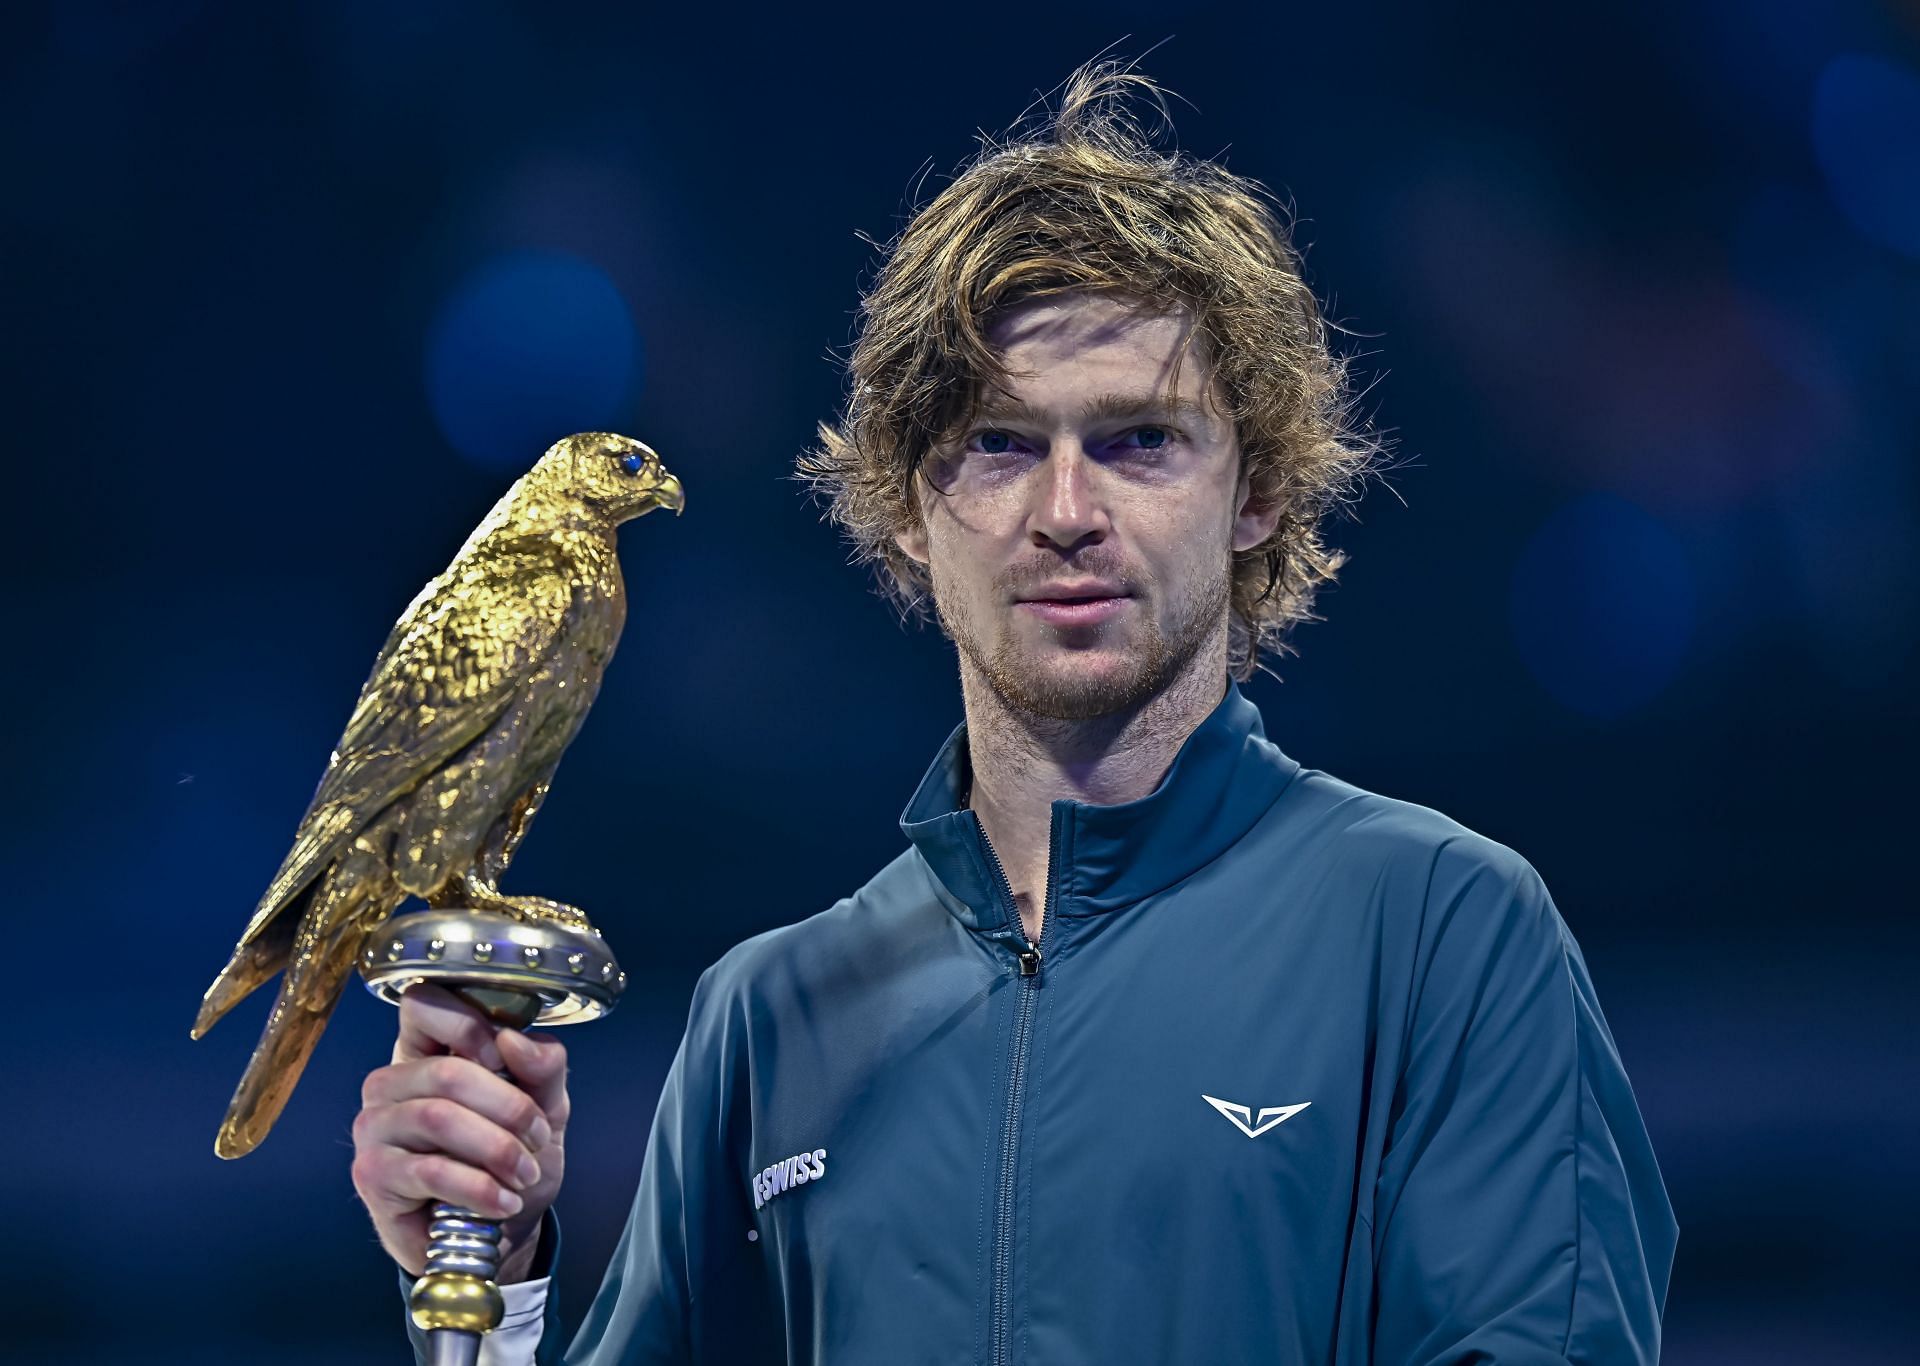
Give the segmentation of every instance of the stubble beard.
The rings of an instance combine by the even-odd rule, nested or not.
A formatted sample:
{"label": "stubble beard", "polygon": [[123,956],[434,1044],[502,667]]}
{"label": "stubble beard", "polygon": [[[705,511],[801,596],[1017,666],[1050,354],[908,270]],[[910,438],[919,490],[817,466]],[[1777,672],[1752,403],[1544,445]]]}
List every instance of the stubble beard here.
{"label": "stubble beard", "polygon": [[1052,650],[1053,661],[1037,661],[1011,630],[990,649],[982,645],[974,622],[963,606],[949,600],[934,580],[934,602],[941,624],[964,658],[1008,708],[1037,717],[1061,721],[1086,721],[1136,710],[1167,689],[1193,661],[1226,620],[1231,589],[1229,564],[1224,563],[1181,595],[1169,629],[1163,632],[1156,621],[1142,620],[1143,637],[1133,641],[1121,668],[1088,671],[1074,668],[1072,651]]}

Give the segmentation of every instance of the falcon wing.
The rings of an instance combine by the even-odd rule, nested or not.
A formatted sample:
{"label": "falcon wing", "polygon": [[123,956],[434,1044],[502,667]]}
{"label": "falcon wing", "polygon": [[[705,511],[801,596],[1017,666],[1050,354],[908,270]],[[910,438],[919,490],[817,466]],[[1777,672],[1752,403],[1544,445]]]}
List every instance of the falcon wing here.
{"label": "falcon wing", "polygon": [[525,537],[498,544],[479,542],[427,586],[404,613],[383,648],[286,857],[239,942],[242,949],[259,936],[278,913],[385,808],[490,728],[554,644],[568,616],[578,570],[564,550],[548,537]]}

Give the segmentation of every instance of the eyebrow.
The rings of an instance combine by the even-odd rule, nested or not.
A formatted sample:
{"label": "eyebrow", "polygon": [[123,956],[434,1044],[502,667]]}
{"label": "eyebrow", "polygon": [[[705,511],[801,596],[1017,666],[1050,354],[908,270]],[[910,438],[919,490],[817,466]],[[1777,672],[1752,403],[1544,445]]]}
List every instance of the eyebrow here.
{"label": "eyebrow", "polygon": [[[1202,428],[1210,427],[1212,417],[1200,404],[1189,398],[1150,392],[1129,393],[1109,392],[1094,397],[1080,406],[1075,415],[1078,422],[1089,423],[1128,417],[1159,416],[1178,419]],[[978,413],[982,418],[1014,422],[1039,428],[1050,427],[1052,419],[1049,413],[1021,400],[1003,398],[982,403]]]}

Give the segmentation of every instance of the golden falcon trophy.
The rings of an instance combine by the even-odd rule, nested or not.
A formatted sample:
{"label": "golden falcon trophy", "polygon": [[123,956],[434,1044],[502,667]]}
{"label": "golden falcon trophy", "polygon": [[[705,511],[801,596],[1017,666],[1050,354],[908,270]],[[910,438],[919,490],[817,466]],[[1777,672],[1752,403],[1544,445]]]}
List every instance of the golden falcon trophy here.
{"label": "golden falcon trophy", "polygon": [[[620,435],[584,432],[559,441],[499,500],[442,574],[428,584],[394,625],[282,865],[201,1006],[191,1034],[197,1039],[242,998],[284,969],[279,995],[215,1140],[220,1157],[242,1157],[262,1141],[281,1112],[355,965],[375,993],[392,1002],[419,981],[440,983],[506,1026],[575,1023],[610,1011],[626,981],[601,935],[578,908],[545,898],[501,893],[496,885],[549,788],[555,768],[594,700],[624,622],[625,600],[615,544],[618,525],[660,507],[683,510],[683,488],[648,446]],[[433,1210],[427,1268],[411,1295],[412,1320],[427,1333],[433,1366],[466,1366],[477,1359],[481,1337],[500,1323],[499,1224],[464,1208],[440,1203]],[[428,910],[392,916],[409,895],[425,900]]]}

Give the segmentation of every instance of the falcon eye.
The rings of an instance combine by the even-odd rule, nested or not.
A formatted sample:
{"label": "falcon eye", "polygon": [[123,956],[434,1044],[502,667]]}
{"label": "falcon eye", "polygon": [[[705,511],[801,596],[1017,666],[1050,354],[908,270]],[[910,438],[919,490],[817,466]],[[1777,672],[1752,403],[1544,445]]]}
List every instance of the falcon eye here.
{"label": "falcon eye", "polygon": [[644,457],[634,453],[629,453],[622,458],[621,463],[622,468],[629,474],[638,474],[645,466]]}

